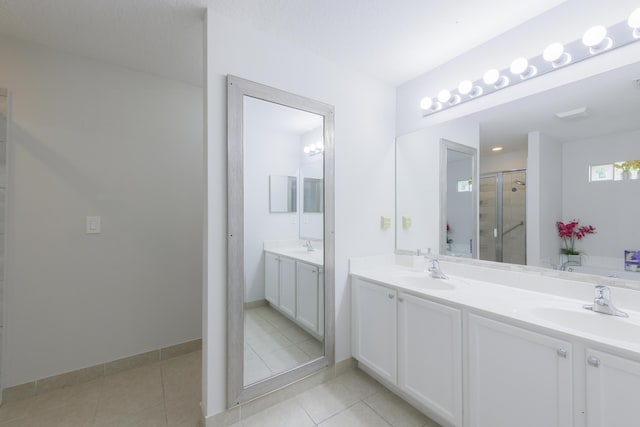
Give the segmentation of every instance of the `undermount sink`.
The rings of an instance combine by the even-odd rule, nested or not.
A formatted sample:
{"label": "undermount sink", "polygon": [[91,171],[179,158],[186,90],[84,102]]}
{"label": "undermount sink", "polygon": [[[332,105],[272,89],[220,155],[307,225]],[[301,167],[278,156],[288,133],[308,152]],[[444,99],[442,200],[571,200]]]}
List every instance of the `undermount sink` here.
{"label": "undermount sink", "polygon": [[634,323],[628,319],[586,310],[581,310],[583,311],[567,309],[543,307],[532,309],[532,314],[539,319],[579,331],[604,337],[616,340],[640,342],[640,324]]}
{"label": "undermount sink", "polygon": [[452,290],[456,287],[449,281],[445,279],[437,279],[430,277],[428,273],[405,273],[398,276],[398,281],[402,283],[409,286],[415,286],[420,287],[425,289],[444,290]]}

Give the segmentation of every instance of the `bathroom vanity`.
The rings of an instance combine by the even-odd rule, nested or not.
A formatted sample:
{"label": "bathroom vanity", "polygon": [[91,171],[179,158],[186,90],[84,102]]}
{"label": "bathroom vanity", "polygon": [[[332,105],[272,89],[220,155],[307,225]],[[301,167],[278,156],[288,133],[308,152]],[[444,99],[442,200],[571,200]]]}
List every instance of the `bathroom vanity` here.
{"label": "bathroom vanity", "polygon": [[351,259],[350,266],[352,293],[352,353],[361,368],[443,425],[472,427],[555,426],[621,427],[640,422],[640,409],[637,404],[640,387],[640,291],[623,287],[625,283],[610,278],[613,300],[630,318],[614,317],[586,310],[582,306],[593,302],[595,284],[604,281],[594,277],[592,283],[569,279],[568,273],[443,257],[439,262],[449,279],[433,279],[424,269],[424,260],[414,256],[391,255]]}
{"label": "bathroom vanity", "polygon": [[270,305],[317,339],[322,341],[324,333],[324,284],[323,253],[321,248],[308,251],[306,247],[269,245],[265,244],[265,298]]}

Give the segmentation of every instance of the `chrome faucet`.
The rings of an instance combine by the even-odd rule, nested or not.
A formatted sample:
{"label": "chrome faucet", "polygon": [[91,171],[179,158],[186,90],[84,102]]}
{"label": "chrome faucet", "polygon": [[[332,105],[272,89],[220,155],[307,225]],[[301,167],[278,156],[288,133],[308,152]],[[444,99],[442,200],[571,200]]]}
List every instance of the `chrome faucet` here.
{"label": "chrome faucet", "polygon": [[305,244],[304,242],[303,247],[306,247],[308,252],[313,252],[315,250],[312,245],[310,240],[305,240]]}
{"label": "chrome faucet", "polygon": [[426,264],[427,261],[431,266],[424,271],[429,271],[431,278],[442,279],[448,279],[448,277],[441,271],[439,261],[436,256],[432,254],[430,248],[424,256]]}
{"label": "chrome faucet", "polygon": [[609,287],[602,285],[597,285],[595,288],[595,294],[594,303],[591,305],[584,305],[583,308],[599,313],[621,317],[629,317],[627,313],[621,311],[616,308],[611,301],[611,293]]}

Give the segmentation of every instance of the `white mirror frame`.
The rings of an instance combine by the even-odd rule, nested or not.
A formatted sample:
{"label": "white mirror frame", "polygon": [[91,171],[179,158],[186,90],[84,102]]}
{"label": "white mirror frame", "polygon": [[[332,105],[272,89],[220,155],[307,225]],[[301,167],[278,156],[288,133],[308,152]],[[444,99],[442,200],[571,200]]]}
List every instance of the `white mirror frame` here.
{"label": "white mirror frame", "polygon": [[478,187],[479,183],[478,170],[478,162],[477,149],[458,143],[441,138],[440,155],[440,225],[439,252],[442,256],[446,254],[446,231],[448,207],[447,199],[448,153],[449,150],[460,152],[468,155],[472,157],[472,175],[473,179],[472,198],[472,216],[473,220],[472,229],[474,233],[472,245],[472,258],[477,259],[478,255],[479,234],[478,227]]}
{"label": "white mirror frame", "polygon": [[[335,319],[334,296],[335,265],[334,254],[335,227],[334,208],[334,107],[327,104],[237,77],[229,75],[227,79],[228,163],[227,175],[228,179],[227,260],[227,407],[230,408],[290,384],[326,367],[334,364],[334,327]],[[245,387],[243,355],[244,347],[244,227],[243,104],[244,96],[251,97],[324,116],[324,283],[325,287],[324,296],[325,323],[324,356],[262,381]]]}

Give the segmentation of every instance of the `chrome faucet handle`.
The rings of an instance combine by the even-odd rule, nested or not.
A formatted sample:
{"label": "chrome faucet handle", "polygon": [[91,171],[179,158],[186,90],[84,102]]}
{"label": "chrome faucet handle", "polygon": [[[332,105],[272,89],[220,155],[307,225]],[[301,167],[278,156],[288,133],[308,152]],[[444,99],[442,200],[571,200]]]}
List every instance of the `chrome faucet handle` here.
{"label": "chrome faucet handle", "polygon": [[597,285],[595,288],[595,298],[597,299],[601,299],[610,300],[610,295],[611,295],[609,287],[604,285]]}

